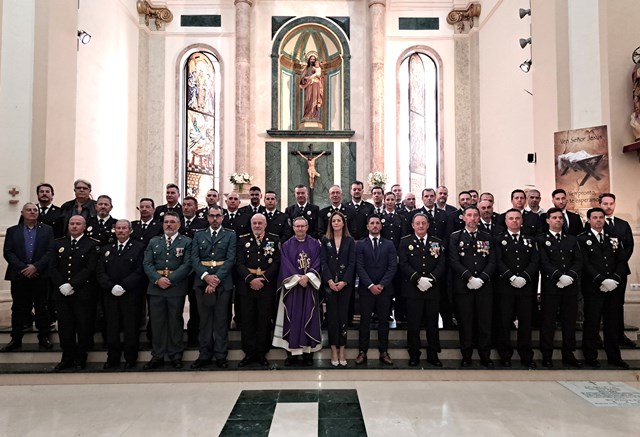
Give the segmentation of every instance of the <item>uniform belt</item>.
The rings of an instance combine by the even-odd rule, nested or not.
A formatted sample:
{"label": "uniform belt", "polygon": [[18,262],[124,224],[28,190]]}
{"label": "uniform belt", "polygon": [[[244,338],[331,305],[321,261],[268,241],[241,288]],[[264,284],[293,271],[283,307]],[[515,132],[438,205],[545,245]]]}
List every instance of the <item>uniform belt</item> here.
{"label": "uniform belt", "polygon": [[248,271],[253,274],[259,276],[263,276],[266,271],[267,270],[262,270],[261,268],[253,269],[249,268]]}
{"label": "uniform belt", "polygon": [[162,270],[157,270],[157,272],[165,277],[166,277],[170,274],[174,272],[174,270],[171,270],[167,268],[166,268]]}
{"label": "uniform belt", "polygon": [[224,264],[224,261],[218,261],[213,260],[209,261],[201,261],[201,265],[203,266],[210,267],[215,267],[220,266]]}

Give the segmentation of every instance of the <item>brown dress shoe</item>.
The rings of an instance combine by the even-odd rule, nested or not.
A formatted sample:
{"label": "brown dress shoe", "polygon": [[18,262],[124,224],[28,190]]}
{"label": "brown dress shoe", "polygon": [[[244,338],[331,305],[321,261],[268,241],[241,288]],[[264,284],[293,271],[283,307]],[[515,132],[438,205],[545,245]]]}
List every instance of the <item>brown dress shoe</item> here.
{"label": "brown dress shoe", "polygon": [[360,365],[366,362],[367,360],[367,356],[365,352],[364,351],[360,351],[355,361],[356,366],[357,365]]}
{"label": "brown dress shoe", "polygon": [[384,364],[389,365],[393,365],[393,362],[388,353],[388,352],[385,351],[380,353],[379,360]]}

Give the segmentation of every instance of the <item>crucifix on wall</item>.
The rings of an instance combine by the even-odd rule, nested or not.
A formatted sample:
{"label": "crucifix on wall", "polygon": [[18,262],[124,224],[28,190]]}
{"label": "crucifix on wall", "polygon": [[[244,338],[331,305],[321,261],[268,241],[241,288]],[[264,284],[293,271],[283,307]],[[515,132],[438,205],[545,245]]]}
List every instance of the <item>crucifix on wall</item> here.
{"label": "crucifix on wall", "polygon": [[308,166],[307,170],[309,179],[309,187],[312,195],[313,190],[315,183],[315,179],[321,177],[320,173],[316,170],[316,162],[321,156],[326,155],[331,155],[331,152],[327,151],[313,151],[313,147],[312,144],[309,144],[308,151],[304,151],[298,150],[292,151],[292,155],[298,155],[306,161]]}

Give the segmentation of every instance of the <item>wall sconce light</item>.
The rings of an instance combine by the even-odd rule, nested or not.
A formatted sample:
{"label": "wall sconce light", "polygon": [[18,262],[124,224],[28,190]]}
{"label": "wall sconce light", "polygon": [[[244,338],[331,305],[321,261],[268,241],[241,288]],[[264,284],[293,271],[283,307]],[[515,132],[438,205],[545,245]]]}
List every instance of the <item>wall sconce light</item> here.
{"label": "wall sconce light", "polygon": [[88,44],[92,38],[90,34],[83,30],[78,30],[77,35],[79,41],[83,44]]}
{"label": "wall sconce light", "polygon": [[530,59],[525,61],[521,64],[520,63],[520,68],[523,72],[528,73],[530,70],[532,64],[532,60]]}
{"label": "wall sconce light", "polygon": [[529,15],[530,17],[531,13],[531,9],[526,9],[520,8],[519,11],[519,15],[520,19],[522,19],[526,16]]}
{"label": "wall sconce light", "polygon": [[532,43],[532,38],[530,37],[526,39],[522,38],[519,41],[520,46],[524,49],[527,45]]}

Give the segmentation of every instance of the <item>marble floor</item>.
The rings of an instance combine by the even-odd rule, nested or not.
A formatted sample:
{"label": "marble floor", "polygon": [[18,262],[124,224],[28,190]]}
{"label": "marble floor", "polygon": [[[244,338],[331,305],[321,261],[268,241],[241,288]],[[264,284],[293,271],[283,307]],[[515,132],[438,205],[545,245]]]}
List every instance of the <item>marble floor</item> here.
{"label": "marble floor", "polygon": [[[324,381],[320,382],[270,382],[103,384],[2,386],[0,400],[0,435],[5,436],[225,436],[333,436],[346,437],[359,435],[378,436],[506,436],[637,436],[640,429],[640,407],[595,407],[557,382],[518,382],[386,381],[380,382]],[[640,382],[626,382],[630,386],[640,390]]]}

